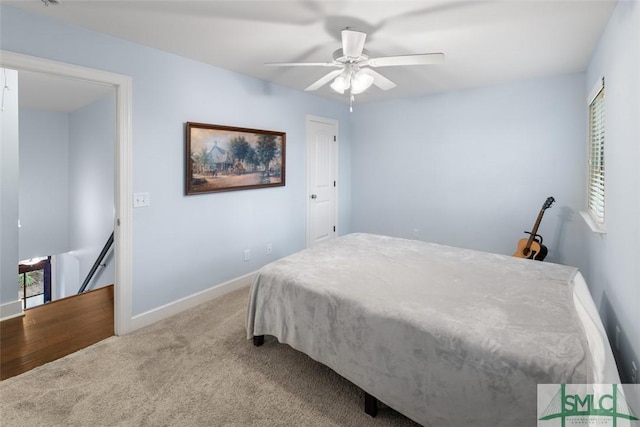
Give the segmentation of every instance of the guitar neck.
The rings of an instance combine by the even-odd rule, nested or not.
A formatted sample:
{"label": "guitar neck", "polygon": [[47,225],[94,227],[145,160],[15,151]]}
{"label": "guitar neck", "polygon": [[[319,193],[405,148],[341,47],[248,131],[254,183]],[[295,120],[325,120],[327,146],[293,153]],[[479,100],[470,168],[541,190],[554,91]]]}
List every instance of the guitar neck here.
{"label": "guitar neck", "polygon": [[527,242],[526,248],[528,248],[529,249],[536,235],[543,216],[545,209],[541,209],[538,216]]}

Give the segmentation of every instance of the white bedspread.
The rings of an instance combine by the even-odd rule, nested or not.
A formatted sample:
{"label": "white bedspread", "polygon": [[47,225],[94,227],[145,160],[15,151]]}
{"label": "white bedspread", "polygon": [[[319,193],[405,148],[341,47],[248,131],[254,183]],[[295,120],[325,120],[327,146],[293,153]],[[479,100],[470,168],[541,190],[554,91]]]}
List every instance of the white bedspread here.
{"label": "white bedspread", "polygon": [[367,234],[351,234],[300,252],[263,267],[257,274],[251,289],[247,325],[248,337],[270,335],[328,366],[386,404],[425,426],[497,426],[536,425],[536,385],[547,383],[591,383],[594,378],[588,341],[574,304],[573,283],[575,268],[422,242]]}

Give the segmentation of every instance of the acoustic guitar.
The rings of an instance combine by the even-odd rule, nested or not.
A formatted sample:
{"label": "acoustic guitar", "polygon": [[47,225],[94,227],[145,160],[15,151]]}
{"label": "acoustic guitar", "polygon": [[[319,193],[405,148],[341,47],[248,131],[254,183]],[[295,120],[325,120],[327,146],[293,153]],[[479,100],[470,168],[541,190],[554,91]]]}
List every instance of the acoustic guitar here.
{"label": "acoustic guitar", "polygon": [[543,261],[548,252],[547,248],[542,244],[543,240],[541,236],[537,232],[545,211],[556,201],[553,197],[548,197],[544,203],[539,213],[533,228],[531,232],[524,231],[526,234],[530,234],[528,238],[519,239],[516,252],[512,255],[517,257]]}

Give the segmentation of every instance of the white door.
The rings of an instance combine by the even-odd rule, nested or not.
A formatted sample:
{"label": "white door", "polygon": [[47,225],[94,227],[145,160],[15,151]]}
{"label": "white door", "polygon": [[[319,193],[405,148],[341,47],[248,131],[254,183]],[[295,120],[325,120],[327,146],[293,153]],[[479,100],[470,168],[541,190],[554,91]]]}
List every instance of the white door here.
{"label": "white door", "polygon": [[338,151],[337,130],[337,122],[332,120],[309,116],[307,120],[307,154],[308,176],[308,193],[307,248],[322,241],[333,238],[337,235],[337,155]]}

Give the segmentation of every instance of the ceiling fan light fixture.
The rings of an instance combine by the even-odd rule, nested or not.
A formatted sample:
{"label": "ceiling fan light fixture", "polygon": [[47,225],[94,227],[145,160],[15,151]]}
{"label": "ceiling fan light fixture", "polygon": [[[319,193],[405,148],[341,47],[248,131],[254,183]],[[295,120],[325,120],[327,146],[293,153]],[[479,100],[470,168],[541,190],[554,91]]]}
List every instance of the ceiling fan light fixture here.
{"label": "ceiling fan light fixture", "polygon": [[[268,63],[264,65],[277,66],[326,67],[334,67],[334,70],[325,74],[303,90],[308,91],[315,91],[326,85],[330,85],[331,89],[341,95],[349,94],[351,106],[354,100],[354,96],[365,92],[372,84],[381,90],[385,91],[395,88],[396,84],[375,70],[378,67],[411,66],[437,64],[444,62],[444,53],[424,53],[377,57],[370,57],[370,53],[363,47],[368,35],[361,31],[352,30],[348,27],[341,31],[342,47],[333,52],[331,62],[284,62]],[[44,1],[65,1],[63,0],[40,0]]]}
{"label": "ceiling fan light fixture", "polygon": [[341,94],[343,94],[351,85],[351,78],[350,73],[345,70],[345,72],[341,73],[334,81],[330,86],[333,90]]}
{"label": "ceiling fan light fixture", "polygon": [[346,80],[340,76],[338,76],[330,86],[334,91],[340,94],[344,94],[345,88],[344,81]]}
{"label": "ceiling fan light fixture", "polygon": [[361,70],[355,74],[351,80],[351,94],[359,94],[363,92],[369,88],[373,84],[374,80],[373,76],[369,75]]}

